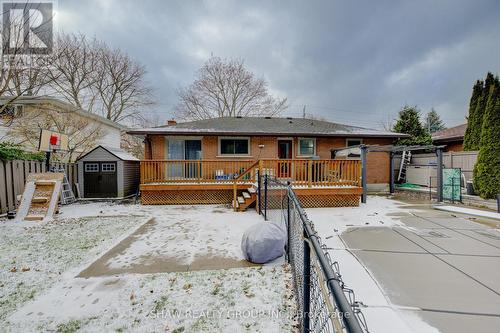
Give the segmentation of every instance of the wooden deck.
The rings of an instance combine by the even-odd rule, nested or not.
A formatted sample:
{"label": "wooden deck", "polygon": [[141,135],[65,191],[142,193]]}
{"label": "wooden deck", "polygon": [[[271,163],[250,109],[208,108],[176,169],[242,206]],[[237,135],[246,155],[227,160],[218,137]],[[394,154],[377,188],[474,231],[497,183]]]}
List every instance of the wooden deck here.
{"label": "wooden deck", "polygon": [[250,187],[257,187],[257,180],[259,176],[266,175],[290,182],[302,203],[304,207],[324,207],[357,206],[362,192],[360,179],[361,173],[360,161],[354,160],[261,160],[257,161],[249,160],[226,161],[218,160],[214,161],[208,160],[169,160],[153,161],[141,161],[141,199],[143,204],[231,204],[237,201],[237,197]]}

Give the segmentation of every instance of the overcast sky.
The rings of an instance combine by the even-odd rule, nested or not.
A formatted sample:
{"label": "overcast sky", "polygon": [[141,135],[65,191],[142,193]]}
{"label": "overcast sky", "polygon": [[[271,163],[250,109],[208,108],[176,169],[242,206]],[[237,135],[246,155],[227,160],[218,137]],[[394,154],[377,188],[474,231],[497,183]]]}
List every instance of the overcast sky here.
{"label": "overcast sky", "polygon": [[162,121],[171,117],[173,108],[177,101],[176,89],[192,82],[196,71],[211,55],[243,58],[248,68],[257,75],[266,79],[273,94],[288,97],[290,107],[286,115],[301,116],[303,104],[307,112],[341,123],[349,123],[361,126],[379,127],[381,123],[395,117],[403,104],[418,105],[424,113],[434,107],[450,127],[464,122],[473,83],[476,79],[483,78],[487,71],[500,72],[500,0],[361,1],[160,1],[110,1],[59,0],[58,27],[66,32],[81,32],[95,37],[124,50],[147,67],[149,83],[155,87],[159,104],[151,111],[160,114]]}

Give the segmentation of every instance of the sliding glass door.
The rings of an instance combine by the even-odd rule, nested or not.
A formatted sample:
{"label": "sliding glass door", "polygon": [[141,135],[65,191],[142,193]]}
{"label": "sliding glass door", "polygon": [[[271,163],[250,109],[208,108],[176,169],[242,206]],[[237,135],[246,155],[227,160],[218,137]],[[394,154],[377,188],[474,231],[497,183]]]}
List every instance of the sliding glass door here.
{"label": "sliding glass door", "polygon": [[[170,139],[168,139],[168,160],[201,160],[201,140]],[[167,171],[169,178],[197,178],[201,176],[201,171],[198,164],[199,163],[180,162],[169,165]]]}

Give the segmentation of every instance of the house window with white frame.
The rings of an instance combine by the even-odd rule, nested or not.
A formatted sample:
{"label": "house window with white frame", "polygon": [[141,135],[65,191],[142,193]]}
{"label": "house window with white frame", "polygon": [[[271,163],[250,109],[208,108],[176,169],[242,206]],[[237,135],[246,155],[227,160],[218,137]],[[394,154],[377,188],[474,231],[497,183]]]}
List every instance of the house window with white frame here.
{"label": "house window with white frame", "polygon": [[219,155],[249,155],[250,151],[249,145],[249,138],[219,138]]}
{"label": "house window with white frame", "polygon": [[298,150],[298,155],[303,156],[314,156],[316,153],[316,139],[312,138],[299,138],[298,141],[298,146],[299,152]]}

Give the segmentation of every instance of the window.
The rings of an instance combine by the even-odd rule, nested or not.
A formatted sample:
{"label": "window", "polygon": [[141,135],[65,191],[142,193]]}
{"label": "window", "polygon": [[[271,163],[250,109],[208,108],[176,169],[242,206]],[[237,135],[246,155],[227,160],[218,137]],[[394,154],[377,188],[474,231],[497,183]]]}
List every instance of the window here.
{"label": "window", "polygon": [[316,140],[313,138],[301,138],[303,139],[299,139],[299,155],[307,156],[311,156],[315,155],[316,151]]}
{"label": "window", "polygon": [[361,140],[363,139],[346,139],[346,147],[357,146],[361,145],[363,141]]}
{"label": "window", "polygon": [[102,163],[101,166],[101,171],[104,172],[115,172],[116,168],[114,163]]}
{"label": "window", "polygon": [[249,138],[221,138],[219,145],[220,151],[220,155],[249,155]]}
{"label": "window", "polygon": [[99,164],[97,163],[86,163],[85,166],[85,172],[98,172],[99,170]]}

